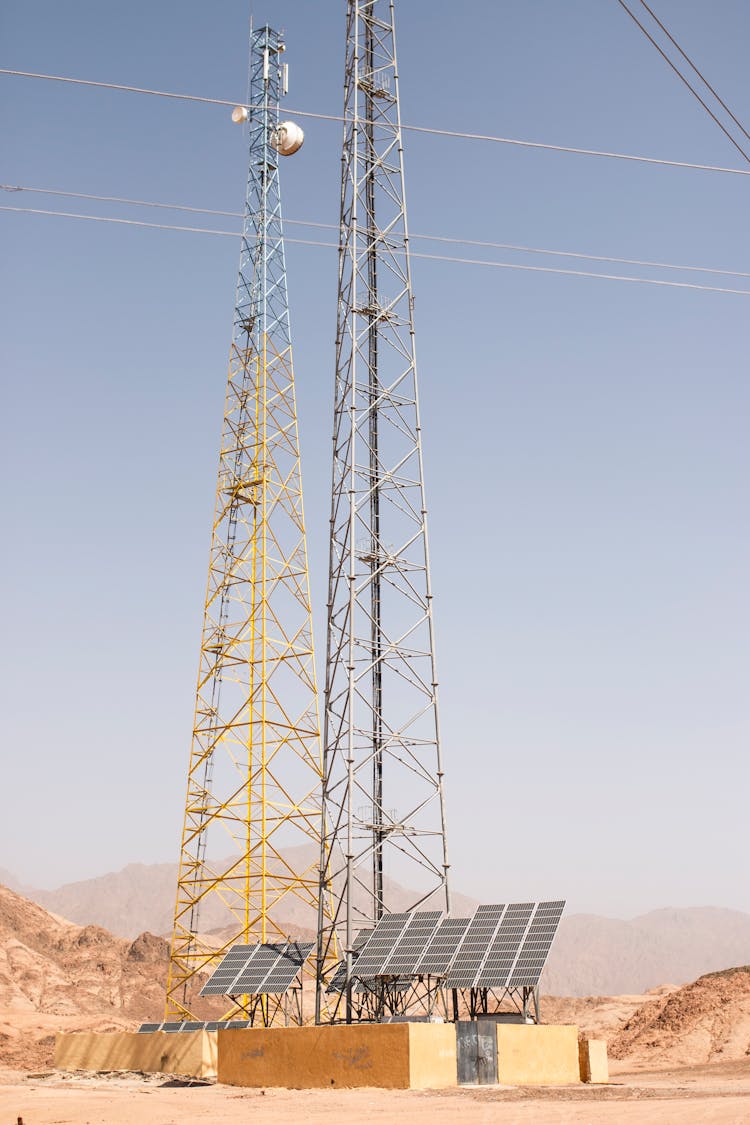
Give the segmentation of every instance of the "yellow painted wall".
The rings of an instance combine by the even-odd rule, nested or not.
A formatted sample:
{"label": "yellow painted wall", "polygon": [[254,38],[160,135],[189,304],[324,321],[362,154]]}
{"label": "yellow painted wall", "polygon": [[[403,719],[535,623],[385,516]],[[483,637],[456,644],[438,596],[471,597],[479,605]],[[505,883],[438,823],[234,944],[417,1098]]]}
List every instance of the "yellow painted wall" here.
{"label": "yellow painted wall", "polygon": [[236,1030],[220,1029],[218,1033],[218,1082],[239,1086],[305,1088],[374,1087],[400,1089],[452,1086],[456,1084],[455,1028],[451,1025],[403,1024],[371,1024]]}
{"label": "yellow painted wall", "polygon": [[498,1024],[497,1029],[498,1053],[498,1080],[500,1084],[517,1085],[561,1085],[580,1082],[580,1070],[577,1026]]}
{"label": "yellow painted wall", "polygon": [[433,1089],[457,1086],[456,1029],[454,1024],[415,1023],[407,1025],[409,1029],[409,1063],[410,1089]]}
{"label": "yellow painted wall", "polygon": [[83,1032],[56,1035],[54,1062],[57,1068],[67,1070],[160,1072],[195,1077],[215,1077],[217,1069],[217,1044],[215,1032],[196,1031],[181,1033],[152,1032],[148,1033],[123,1032],[107,1033]]}
{"label": "yellow painted wall", "polygon": [[595,1039],[584,1039],[579,1042],[580,1075],[582,1081],[593,1083],[609,1083],[607,1048],[606,1041]]}

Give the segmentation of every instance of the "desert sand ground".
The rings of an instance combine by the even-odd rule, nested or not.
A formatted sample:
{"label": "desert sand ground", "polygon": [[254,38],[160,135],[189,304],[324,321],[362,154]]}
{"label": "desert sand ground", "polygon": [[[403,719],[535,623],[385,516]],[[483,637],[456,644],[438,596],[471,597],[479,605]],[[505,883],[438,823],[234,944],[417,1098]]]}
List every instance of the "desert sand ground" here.
{"label": "desert sand ground", "polygon": [[392,1122],[431,1125],[453,1122],[469,1125],[643,1125],[745,1125],[750,1124],[750,1063],[736,1062],[664,1071],[614,1074],[610,1086],[546,1088],[465,1087],[439,1092],[386,1091],[371,1089],[327,1091],[250,1090],[143,1075],[98,1076],[68,1075],[58,1072],[0,1071],[0,1122],[16,1125],[20,1117],[24,1125],[167,1125],[207,1122],[217,1125],[252,1121],[260,1125],[337,1125],[352,1121],[360,1125],[388,1125]]}
{"label": "desert sand ground", "polygon": [[[388,1125],[392,1123],[484,1125],[682,1125],[750,1125],[750,1014],[746,1006],[748,971],[698,981],[685,989],[663,988],[645,996],[576,999],[548,998],[545,1005],[554,1022],[573,1022],[610,1041],[610,1083],[606,1086],[573,1086],[558,1088],[463,1087],[444,1091],[411,1092],[368,1089],[330,1091],[250,1090],[157,1075],[69,1074],[53,1070],[51,1063],[54,1031],[133,1025],[131,1020],[108,1020],[100,1015],[57,1016],[47,1013],[0,1009],[0,1115],[2,1125],[78,1125],[187,1125],[204,1122],[216,1125],[253,1120],[256,1125],[347,1125]],[[732,986],[734,993],[717,997],[716,990]],[[742,1003],[729,1003],[735,993]],[[731,1012],[731,1028],[724,1027]]]}

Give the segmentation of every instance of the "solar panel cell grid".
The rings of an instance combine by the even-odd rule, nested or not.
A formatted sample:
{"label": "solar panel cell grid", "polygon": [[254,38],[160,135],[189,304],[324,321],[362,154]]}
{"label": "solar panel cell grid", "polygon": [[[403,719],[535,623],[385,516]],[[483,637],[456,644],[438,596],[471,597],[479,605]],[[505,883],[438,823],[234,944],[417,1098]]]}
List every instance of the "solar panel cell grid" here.
{"label": "solar panel cell grid", "polygon": [[463,940],[459,946],[447,975],[447,984],[451,987],[473,987],[474,981],[497,929],[498,925],[506,910],[505,904],[487,904],[478,908],[467,929]]}
{"label": "solar panel cell grid", "polygon": [[564,908],[564,902],[559,900],[554,902],[540,903],[531,921],[526,938],[519,952],[518,958],[508,981],[508,987],[532,987],[536,985],[542,972]]}
{"label": "solar panel cell grid", "polygon": [[228,995],[232,994],[234,982],[241,971],[245,970],[261,946],[257,944],[237,944],[232,947],[224,957],[201,991],[201,995]]}
{"label": "solar panel cell grid", "polygon": [[357,962],[356,975],[361,979],[370,979],[382,972],[384,962],[392,951],[398,939],[407,925],[410,915],[405,913],[386,915],[381,918],[361,952]]}
{"label": "solar panel cell grid", "polygon": [[441,918],[441,911],[415,913],[411,917],[390,955],[385,962],[383,971],[387,975],[401,975],[410,976],[414,975],[418,963]]}
{"label": "solar panel cell grid", "polygon": [[313,947],[312,943],[306,944],[292,944],[284,951],[263,982],[261,988],[263,993],[278,993],[287,991],[303,966]]}
{"label": "solar panel cell grid", "polygon": [[534,903],[510,904],[489,950],[485,963],[478,974],[476,982],[477,987],[499,988],[506,987],[509,975],[512,970],[534,909]]}
{"label": "solar panel cell grid", "polygon": [[418,973],[440,975],[445,973],[469,924],[469,919],[458,919],[446,918],[441,921],[427,947],[417,968]]}

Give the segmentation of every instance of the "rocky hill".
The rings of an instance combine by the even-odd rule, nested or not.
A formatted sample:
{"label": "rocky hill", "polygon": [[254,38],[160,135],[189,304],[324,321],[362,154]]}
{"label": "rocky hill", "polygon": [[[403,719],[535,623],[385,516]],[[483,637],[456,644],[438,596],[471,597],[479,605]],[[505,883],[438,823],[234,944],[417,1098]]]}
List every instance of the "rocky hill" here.
{"label": "rocky hill", "polygon": [[102,1030],[134,1027],[144,1019],[162,1019],[168,952],[166,941],[146,932],[131,941],[116,937],[97,925],[79,926],[50,913],[7,888],[0,886],[0,1059],[7,1065],[41,1065],[50,1063],[54,1030],[72,1030],[84,1027]]}
{"label": "rocky hill", "polygon": [[633,1066],[655,1068],[698,1065],[735,1060],[747,1060],[750,1055],[750,966],[742,966],[703,976],[691,984],[654,999],[637,1008],[617,1033],[612,1036],[609,1046],[610,1055]]}

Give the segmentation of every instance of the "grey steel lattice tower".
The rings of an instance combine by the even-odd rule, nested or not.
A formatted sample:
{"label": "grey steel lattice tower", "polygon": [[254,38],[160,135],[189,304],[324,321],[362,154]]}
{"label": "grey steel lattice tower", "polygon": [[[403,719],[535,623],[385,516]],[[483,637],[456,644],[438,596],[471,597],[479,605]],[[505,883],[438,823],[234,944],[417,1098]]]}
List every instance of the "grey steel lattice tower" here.
{"label": "grey steel lattice tower", "polygon": [[[324,819],[320,885],[333,897],[332,922],[323,915],[324,892],[320,894],[318,1019],[322,1018],[327,966],[334,948],[347,960],[346,1019],[352,1019],[351,950],[357,931],[373,924],[386,911],[428,905],[444,910],[449,907],[443,777],[439,734],[432,609],[403,168],[393,2],[388,0],[348,0],[333,453],[333,467],[324,740]],[[391,901],[389,876],[410,891],[408,900]],[[327,1011],[333,1020],[341,1018],[341,999],[334,998]]]}

